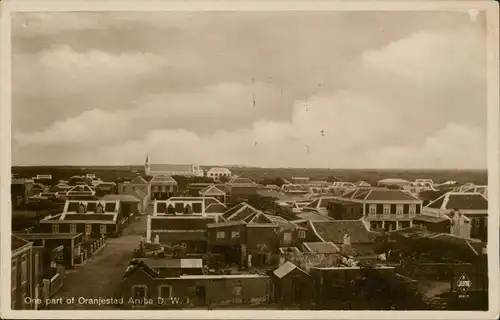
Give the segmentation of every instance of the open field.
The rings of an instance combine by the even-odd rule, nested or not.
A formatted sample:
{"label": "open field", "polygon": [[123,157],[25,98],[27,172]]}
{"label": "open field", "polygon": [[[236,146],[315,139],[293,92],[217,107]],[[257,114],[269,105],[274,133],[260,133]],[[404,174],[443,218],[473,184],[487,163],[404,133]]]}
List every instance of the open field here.
{"label": "open field", "polygon": [[[280,177],[290,179],[295,176],[302,176],[309,177],[313,180],[331,180],[335,178],[342,181],[354,181],[363,180],[373,185],[379,180],[386,178],[400,178],[412,181],[418,178],[423,178],[432,179],[438,183],[453,180],[462,183],[470,182],[480,185],[487,184],[487,170],[481,170],[451,169],[450,170],[408,169],[328,169],[306,168],[268,168],[246,167],[227,167],[233,174],[247,177],[255,181],[270,180]],[[22,177],[32,177],[38,174],[51,174],[55,181],[68,179],[72,176],[93,173],[105,181],[114,181],[127,180],[143,173],[143,166],[89,166],[85,167],[71,166],[38,166],[34,167],[12,167],[12,173],[18,174]],[[212,166],[202,166],[207,169]]]}

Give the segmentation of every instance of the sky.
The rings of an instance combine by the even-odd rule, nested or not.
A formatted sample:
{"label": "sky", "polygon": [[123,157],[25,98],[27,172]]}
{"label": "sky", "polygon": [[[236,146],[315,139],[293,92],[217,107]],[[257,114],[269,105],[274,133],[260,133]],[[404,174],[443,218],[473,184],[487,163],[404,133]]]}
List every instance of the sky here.
{"label": "sky", "polygon": [[233,165],[272,167],[365,168],[486,168],[486,36],[484,16],[460,12],[377,12],[96,12],[16,13],[12,19],[12,165],[122,165],[143,164],[147,154],[151,163]]}

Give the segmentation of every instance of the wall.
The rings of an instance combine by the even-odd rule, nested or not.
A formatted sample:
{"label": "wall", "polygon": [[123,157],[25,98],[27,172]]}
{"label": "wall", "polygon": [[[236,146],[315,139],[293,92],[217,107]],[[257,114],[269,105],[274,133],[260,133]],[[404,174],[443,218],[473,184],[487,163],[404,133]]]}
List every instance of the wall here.
{"label": "wall", "polygon": [[[12,266],[16,265],[16,270],[17,270],[15,278],[16,284],[16,289],[13,291],[11,291],[11,305],[12,309],[19,310],[31,309],[33,306],[24,304],[24,297],[31,297],[34,295],[33,288],[33,278],[32,261],[33,257],[32,248],[30,248],[12,257],[11,262]],[[21,282],[22,262],[22,258],[25,254],[27,266],[26,271],[27,271],[26,278],[27,281],[24,283]],[[12,279],[11,281],[11,289],[12,287]]]}
{"label": "wall", "polygon": [[[171,308],[171,304],[158,305],[158,292],[160,285],[167,285],[171,286],[171,296],[177,298],[184,302],[183,308],[188,308],[197,306],[206,306],[209,304],[213,307],[235,305],[267,304],[269,300],[270,288],[271,286],[269,277],[264,276],[256,278],[231,278],[219,279],[215,278],[197,279],[153,279],[138,270],[134,275],[122,283],[122,295],[126,307],[133,307],[128,303],[131,296],[131,289],[134,284],[147,285],[147,296],[156,307]],[[205,300],[197,296],[197,287],[205,287]],[[235,287],[241,287],[241,295],[239,299],[235,294],[236,292]]]}

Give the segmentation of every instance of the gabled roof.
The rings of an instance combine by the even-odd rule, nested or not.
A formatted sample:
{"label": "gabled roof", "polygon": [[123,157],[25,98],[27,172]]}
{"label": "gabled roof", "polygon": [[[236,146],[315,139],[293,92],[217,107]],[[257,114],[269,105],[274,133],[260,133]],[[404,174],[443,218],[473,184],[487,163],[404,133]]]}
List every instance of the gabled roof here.
{"label": "gabled roof", "polygon": [[203,189],[199,191],[199,194],[203,196],[225,196],[226,194],[225,192],[219,189],[213,185],[209,186],[208,186]]}
{"label": "gabled roof", "polygon": [[230,208],[222,215],[225,219],[227,219],[244,207],[246,204],[247,203],[243,202],[237,205]]}
{"label": "gabled roof", "polygon": [[68,194],[75,193],[81,193],[90,194],[94,194],[95,192],[90,186],[86,185],[76,185],[67,191]]}
{"label": "gabled roof", "polygon": [[382,188],[359,188],[340,197],[350,199],[368,201],[420,201],[420,199],[412,194],[406,191],[402,190],[393,190]]}
{"label": "gabled roof", "polygon": [[336,245],[331,242],[304,242],[303,244],[305,249],[309,252],[314,253],[323,254],[332,253],[336,253],[340,251],[340,250]]}
{"label": "gabled roof", "polygon": [[256,185],[252,180],[248,178],[234,177],[227,183],[230,185],[253,185],[251,186]]}
{"label": "gabled roof", "polygon": [[484,195],[480,193],[468,192],[448,192],[432,202],[427,205],[426,208],[438,209],[447,210],[482,210],[486,211],[488,208],[488,199]]}
{"label": "gabled roof", "polygon": [[227,208],[225,205],[216,203],[211,203],[205,208],[205,212],[208,213],[221,213],[228,209]]}
{"label": "gabled roof", "polygon": [[288,261],[285,263],[277,269],[273,271],[273,273],[277,278],[281,279],[292,272],[292,271],[297,270],[304,274],[305,275],[309,276],[309,274],[304,271],[291,262]]}
{"label": "gabled roof", "polygon": [[231,174],[231,171],[229,169],[222,167],[214,167],[208,170],[209,173],[216,173]]}
{"label": "gabled roof", "polygon": [[171,185],[175,186],[178,185],[177,181],[170,176],[158,175],[152,178],[150,182],[151,184],[162,185]]}
{"label": "gabled roof", "polygon": [[137,176],[128,183],[133,184],[148,184],[148,183],[144,178],[140,176]]}
{"label": "gabled roof", "polygon": [[319,238],[325,242],[332,242],[336,244],[342,244],[345,234],[349,234],[351,244],[363,244],[374,243],[376,240],[376,234],[368,230],[365,224],[360,220],[329,220],[325,221],[308,221],[313,230],[319,237]]}

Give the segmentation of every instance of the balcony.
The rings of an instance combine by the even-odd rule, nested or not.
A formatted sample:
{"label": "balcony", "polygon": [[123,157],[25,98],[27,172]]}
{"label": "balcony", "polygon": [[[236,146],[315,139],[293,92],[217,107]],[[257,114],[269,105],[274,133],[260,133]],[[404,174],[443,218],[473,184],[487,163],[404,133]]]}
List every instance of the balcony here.
{"label": "balcony", "polygon": [[414,218],[415,216],[414,214],[410,215],[411,214],[378,214],[374,215],[368,215],[365,219],[365,220],[370,221],[392,221],[409,220]]}

